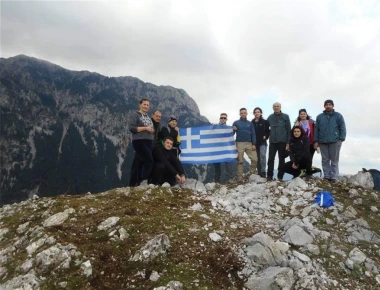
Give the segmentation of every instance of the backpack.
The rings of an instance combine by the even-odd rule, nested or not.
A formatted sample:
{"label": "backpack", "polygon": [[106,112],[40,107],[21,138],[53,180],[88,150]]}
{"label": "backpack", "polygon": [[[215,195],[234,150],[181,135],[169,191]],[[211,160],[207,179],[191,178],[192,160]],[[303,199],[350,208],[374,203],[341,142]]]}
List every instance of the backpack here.
{"label": "backpack", "polygon": [[371,173],[373,179],[374,185],[374,189],[376,190],[380,190],[380,171],[375,169],[371,169],[367,170],[368,169],[362,168],[363,172],[367,172]]}
{"label": "backpack", "polygon": [[315,203],[322,207],[329,207],[334,205],[334,199],[330,192],[328,191],[319,191],[315,199]]}

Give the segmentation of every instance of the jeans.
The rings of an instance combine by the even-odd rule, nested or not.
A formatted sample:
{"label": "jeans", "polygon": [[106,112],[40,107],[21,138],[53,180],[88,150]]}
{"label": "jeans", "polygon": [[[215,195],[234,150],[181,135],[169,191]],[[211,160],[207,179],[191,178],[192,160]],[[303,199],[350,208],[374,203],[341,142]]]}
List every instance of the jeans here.
{"label": "jeans", "polygon": [[258,159],[257,165],[258,175],[266,173],[266,159],[267,145],[265,144],[266,145],[261,145],[256,147],[257,151],[257,155]]}
{"label": "jeans", "polygon": [[[140,184],[144,179],[149,179],[152,171],[153,165],[152,148],[153,150],[153,140],[141,139],[137,140],[133,140],[132,143],[135,153],[134,160],[132,166],[131,173],[137,171],[137,176],[136,185]],[[133,167],[137,166],[138,168]]]}
{"label": "jeans", "polygon": [[269,146],[268,168],[268,170],[267,177],[273,177],[274,169],[274,165],[276,153],[278,152],[279,163],[278,166],[278,179],[282,179],[284,175],[283,168],[285,163],[286,153],[286,143],[270,143]]}
{"label": "jeans", "polygon": [[322,166],[324,177],[324,178],[328,179],[337,180],[339,173],[339,156],[341,147],[341,143],[339,140],[338,142],[332,143],[319,143],[320,153],[321,151],[322,162]]}
{"label": "jeans", "polygon": [[222,163],[214,163],[214,168],[215,172],[214,181],[220,183],[221,185],[222,181],[222,168],[224,164],[225,180],[225,181],[229,181],[228,180],[233,178],[232,173],[233,170],[232,169],[233,164],[236,164],[233,162],[226,162]]}

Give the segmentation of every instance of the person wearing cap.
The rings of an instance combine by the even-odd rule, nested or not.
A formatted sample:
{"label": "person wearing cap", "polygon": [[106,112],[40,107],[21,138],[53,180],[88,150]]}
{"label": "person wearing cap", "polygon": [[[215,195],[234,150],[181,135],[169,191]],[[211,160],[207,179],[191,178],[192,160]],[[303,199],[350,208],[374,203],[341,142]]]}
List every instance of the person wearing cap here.
{"label": "person wearing cap", "polygon": [[324,105],[325,110],[317,116],[314,135],[314,149],[320,148],[322,160],[322,166],[324,177],[324,179],[333,182],[337,181],[339,173],[339,156],[341,147],[346,138],[346,130],[345,121],[342,115],[334,110],[334,102],[331,100],[325,100]]}
{"label": "person wearing cap", "polygon": [[[222,173],[222,166],[224,163],[225,171],[225,180],[228,182],[232,182],[232,167],[231,167],[233,163],[229,162],[225,162],[221,163],[214,163],[214,169],[215,173],[214,178],[215,182],[222,183],[222,177],[221,179]],[[218,124],[213,124],[215,125],[227,126],[227,120],[228,117],[226,113],[221,113],[220,115],[219,122]]]}
{"label": "person wearing cap", "polygon": [[254,174],[257,164],[256,141],[256,136],[254,127],[252,122],[248,121],[247,116],[247,108],[240,108],[240,119],[233,122],[233,130],[236,134],[236,138],[235,140],[238,153],[237,177],[237,181],[240,183],[243,182],[244,158],[244,154],[245,152],[251,161],[251,163],[249,175]]}
{"label": "person wearing cap", "polygon": [[278,172],[277,176],[278,180],[282,180],[284,175],[283,167],[284,169],[285,159],[289,153],[289,147],[291,135],[291,126],[289,116],[281,111],[281,104],[277,102],[273,104],[273,109],[274,113],[269,116],[267,120],[270,126],[269,149],[267,180],[273,180],[274,169],[274,165],[276,153],[278,153],[279,164],[278,165]]}
{"label": "person wearing cap", "polygon": [[163,140],[166,137],[170,137],[172,138],[174,143],[173,142],[172,151],[176,154],[177,158],[181,152],[180,147],[180,140],[179,129],[177,126],[177,118],[173,116],[171,116],[168,121],[168,122],[167,126],[163,126],[160,132],[159,136],[159,140]]}
{"label": "person wearing cap", "polygon": [[314,135],[315,123],[308,114],[306,110],[307,109],[300,109],[299,111],[299,115],[294,125],[295,126],[301,126],[305,134],[309,138],[310,150],[311,159],[312,161],[315,151],[315,149],[313,144],[314,142]]}
{"label": "person wearing cap", "polygon": [[169,135],[163,139],[161,144],[157,144],[153,149],[153,159],[154,161],[152,174],[151,179],[152,184],[161,185],[166,182],[173,186],[178,182],[179,184],[183,184],[186,182],[185,173],[181,163],[175,154],[173,153],[172,148],[174,141]]}

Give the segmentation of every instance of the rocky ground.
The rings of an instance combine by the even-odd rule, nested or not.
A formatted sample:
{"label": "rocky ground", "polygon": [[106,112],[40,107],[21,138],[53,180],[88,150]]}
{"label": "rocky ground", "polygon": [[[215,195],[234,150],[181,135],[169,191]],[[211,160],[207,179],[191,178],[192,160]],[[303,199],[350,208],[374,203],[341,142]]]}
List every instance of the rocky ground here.
{"label": "rocky ground", "polygon": [[[37,197],[17,204],[7,205],[0,209],[0,289],[225,289],[380,289],[380,279],[379,192],[371,190],[370,173],[359,173],[353,176],[345,176],[337,183],[330,183],[319,178],[306,181],[298,178],[285,182],[269,182],[253,174],[246,184],[235,186],[223,186],[211,183],[205,185],[194,180],[189,180],[184,188],[147,185],[134,188],[119,188],[95,195],[90,193],[78,196],[62,196],[41,199]],[[335,205],[328,208],[321,208],[313,202],[319,190],[329,190],[335,198]]]}

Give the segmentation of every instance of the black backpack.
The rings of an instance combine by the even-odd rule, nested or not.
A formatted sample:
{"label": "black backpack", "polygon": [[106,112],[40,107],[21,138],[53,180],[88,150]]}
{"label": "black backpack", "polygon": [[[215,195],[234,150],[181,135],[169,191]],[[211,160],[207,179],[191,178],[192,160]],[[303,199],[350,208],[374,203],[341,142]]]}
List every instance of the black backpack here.
{"label": "black backpack", "polygon": [[374,189],[379,191],[380,189],[380,171],[375,169],[370,169],[368,170],[364,168],[362,168],[363,173],[364,172],[368,172],[371,173],[373,179],[374,185]]}

